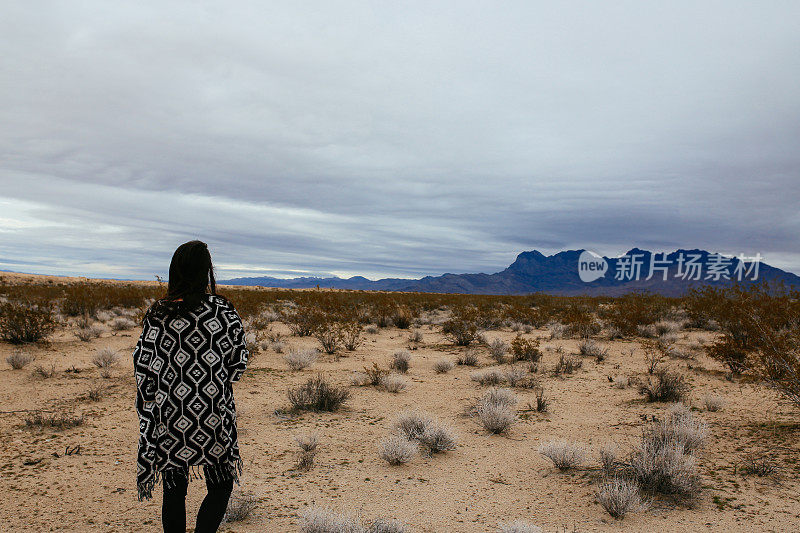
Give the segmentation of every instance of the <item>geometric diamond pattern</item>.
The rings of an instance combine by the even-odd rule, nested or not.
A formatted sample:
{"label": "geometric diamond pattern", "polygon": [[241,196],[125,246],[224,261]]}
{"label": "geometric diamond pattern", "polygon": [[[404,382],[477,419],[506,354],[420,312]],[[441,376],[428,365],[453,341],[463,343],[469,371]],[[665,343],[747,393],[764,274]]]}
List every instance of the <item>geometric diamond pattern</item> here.
{"label": "geometric diamond pattern", "polygon": [[150,497],[158,473],[167,468],[187,469],[191,466],[217,467],[235,477],[237,469],[241,468],[236,425],[236,416],[232,384],[239,380],[247,365],[248,354],[241,318],[227,299],[216,295],[206,295],[195,309],[167,314],[147,313],[142,332],[133,354],[137,393],[136,405],[140,423],[139,450],[137,464],[137,483],[140,499]]}

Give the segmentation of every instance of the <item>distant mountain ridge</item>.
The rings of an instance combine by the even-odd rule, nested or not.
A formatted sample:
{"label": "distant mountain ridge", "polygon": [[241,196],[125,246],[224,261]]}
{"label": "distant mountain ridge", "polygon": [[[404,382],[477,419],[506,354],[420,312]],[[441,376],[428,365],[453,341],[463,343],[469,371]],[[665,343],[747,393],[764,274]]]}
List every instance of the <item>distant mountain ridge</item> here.
{"label": "distant mountain ridge", "polygon": [[494,273],[457,274],[447,273],[440,276],[427,276],[420,279],[386,278],[372,281],[359,275],[350,278],[328,277],[304,277],[288,279],[269,277],[251,277],[220,280],[220,284],[262,286],[280,288],[311,288],[315,287],[360,290],[481,294],[525,294],[538,292],[561,295],[619,295],[636,291],[644,291],[670,296],[679,296],[686,293],[690,288],[705,285],[728,285],[740,278],[743,283],[752,283],[753,274],[757,274],[757,280],[779,281],[800,289],[800,276],[771,266],[762,261],[755,266],[750,258],[731,258],[699,249],[688,250],[680,249],[666,255],[634,248],[620,257],[594,256],[598,263],[606,262],[607,269],[603,275],[591,282],[583,282],[579,273],[579,259],[586,257],[585,250],[569,250],[547,256],[536,250],[520,253],[512,264],[504,270]]}

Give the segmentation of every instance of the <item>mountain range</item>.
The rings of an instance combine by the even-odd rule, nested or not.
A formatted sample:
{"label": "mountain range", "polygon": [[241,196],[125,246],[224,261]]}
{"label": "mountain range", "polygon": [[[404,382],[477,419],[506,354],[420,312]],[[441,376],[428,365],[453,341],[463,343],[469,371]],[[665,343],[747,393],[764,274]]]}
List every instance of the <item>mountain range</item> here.
{"label": "mountain range", "polygon": [[[584,250],[569,250],[547,256],[536,250],[520,253],[514,262],[504,270],[494,273],[457,274],[447,273],[440,276],[428,276],[418,279],[388,278],[372,280],[357,275],[349,278],[329,277],[303,277],[288,279],[269,277],[250,277],[220,280],[220,284],[259,286],[282,288],[330,288],[360,290],[482,294],[513,294],[544,293],[562,295],[605,295],[614,296],[637,291],[643,291],[670,296],[679,296],[686,293],[690,288],[705,285],[728,285],[739,279],[745,283],[766,280],[800,288],[800,276],[749,258],[738,259],[696,249],[690,250],[679,249],[667,255],[634,248],[621,257],[603,257]],[[595,271],[596,280],[584,282],[579,272],[579,260],[587,277],[593,275],[586,268],[605,268],[604,272]]]}

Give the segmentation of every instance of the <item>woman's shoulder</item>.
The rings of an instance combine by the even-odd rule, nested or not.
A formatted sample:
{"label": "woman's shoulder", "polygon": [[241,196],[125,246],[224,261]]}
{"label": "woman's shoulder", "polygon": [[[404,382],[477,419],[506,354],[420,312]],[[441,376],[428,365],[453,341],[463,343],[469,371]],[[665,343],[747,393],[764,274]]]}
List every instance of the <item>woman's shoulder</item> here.
{"label": "woman's shoulder", "polygon": [[213,305],[226,309],[234,310],[235,309],[232,303],[228,299],[221,295],[217,294],[206,294],[206,298],[209,303]]}

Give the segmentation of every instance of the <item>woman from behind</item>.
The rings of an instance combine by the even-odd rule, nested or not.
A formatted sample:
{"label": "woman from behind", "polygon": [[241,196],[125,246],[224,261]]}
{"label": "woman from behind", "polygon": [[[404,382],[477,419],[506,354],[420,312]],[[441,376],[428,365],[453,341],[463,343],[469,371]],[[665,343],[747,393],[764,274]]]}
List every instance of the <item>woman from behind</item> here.
{"label": "woman from behind", "polygon": [[199,509],[195,533],[216,532],[223,518],[233,486],[241,473],[242,465],[238,447],[235,407],[232,384],[238,381],[246,367],[248,354],[241,319],[231,303],[217,294],[212,262],[207,245],[197,240],[180,245],[171,259],[167,294],[151,306],[144,317],[142,334],[133,353],[137,392],[136,407],[140,424],[137,469],[138,500],[151,498],[154,486],[163,480],[162,520],[165,533],[186,532],[185,499],[189,481],[200,477],[202,471],[208,491]]}

